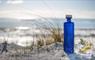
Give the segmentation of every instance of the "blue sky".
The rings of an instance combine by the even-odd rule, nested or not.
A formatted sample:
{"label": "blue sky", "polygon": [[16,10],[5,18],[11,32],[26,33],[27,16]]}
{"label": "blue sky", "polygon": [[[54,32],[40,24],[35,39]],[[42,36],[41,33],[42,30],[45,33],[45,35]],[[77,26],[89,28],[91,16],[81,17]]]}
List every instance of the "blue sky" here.
{"label": "blue sky", "polygon": [[0,0],[0,17],[14,18],[23,19],[27,19],[36,18],[40,16],[45,17],[53,17],[53,18],[55,17],[60,18],[64,18],[66,14],[72,14],[73,16],[73,18],[95,18],[95,0]]}

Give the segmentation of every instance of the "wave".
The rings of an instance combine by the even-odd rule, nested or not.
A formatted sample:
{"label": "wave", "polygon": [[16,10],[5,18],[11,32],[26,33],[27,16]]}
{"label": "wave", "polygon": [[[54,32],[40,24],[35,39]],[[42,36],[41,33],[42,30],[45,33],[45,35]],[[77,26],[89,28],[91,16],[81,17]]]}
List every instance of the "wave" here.
{"label": "wave", "polygon": [[[0,28],[0,42],[2,42],[6,40],[10,43],[14,42],[15,43],[21,46],[27,46],[31,44],[31,42],[35,41],[36,44],[36,42],[38,39],[37,40],[37,35],[40,36],[44,34],[47,34],[47,36],[51,36],[49,35],[50,33],[45,30],[48,30],[48,28],[46,29],[42,29],[27,27],[16,27],[14,28]],[[76,29],[75,32],[75,37],[80,37],[78,38],[82,37],[80,38],[85,37],[93,37],[91,38],[95,37],[95,29]],[[63,32],[63,28],[61,31]],[[63,33],[62,34],[63,36]],[[27,43],[29,44],[26,44]]]}

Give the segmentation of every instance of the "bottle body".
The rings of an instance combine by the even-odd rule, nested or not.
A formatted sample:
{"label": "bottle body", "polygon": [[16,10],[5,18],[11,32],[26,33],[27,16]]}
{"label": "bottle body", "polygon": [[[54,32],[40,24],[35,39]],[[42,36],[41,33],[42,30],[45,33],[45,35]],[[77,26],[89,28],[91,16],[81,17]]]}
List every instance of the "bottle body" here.
{"label": "bottle body", "polygon": [[68,22],[68,21],[64,23],[64,51],[68,54],[74,53],[74,23],[72,22]]}

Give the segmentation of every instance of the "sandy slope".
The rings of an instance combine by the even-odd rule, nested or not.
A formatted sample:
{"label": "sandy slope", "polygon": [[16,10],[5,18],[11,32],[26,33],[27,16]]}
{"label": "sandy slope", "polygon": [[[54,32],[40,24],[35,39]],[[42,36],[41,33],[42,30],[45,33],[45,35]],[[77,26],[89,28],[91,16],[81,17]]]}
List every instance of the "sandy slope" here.
{"label": "sandy slope", "polygon": [[[21,52],[23,51],[19,52],[14,52],[17,50],[14,50],[10,49],[8,53],[5,53],[5,52],[2,54],[0,54],[0,60],[94,60],[95,57],[94,56],[94,54],[93,55],[93,57],[92,55],[90,59],[87,58],[87,57],[80,54],[77,49],[74,49],[78,51],[73,54],[67,55],[68,54],[64,53],[63,48],[63,44],[62,43],[58,43],[57,46],[57,48],[55,44],[50,44],[52,45],[45,46],[39,49],[39,50],[38,52],[37,48],[34,47],[33,51],[29,52],[31,51],[23,53]],[[95,51],[92,52],[94,53],[95,52]]]}

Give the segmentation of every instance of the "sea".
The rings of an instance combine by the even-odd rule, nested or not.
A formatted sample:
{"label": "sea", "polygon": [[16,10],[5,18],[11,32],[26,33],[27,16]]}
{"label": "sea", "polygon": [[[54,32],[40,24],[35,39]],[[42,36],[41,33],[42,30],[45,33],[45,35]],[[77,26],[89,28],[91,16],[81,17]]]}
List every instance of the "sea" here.
{"label": "sea", "polygon": [[[63,25],[65,21],[66,23],[66,19],[60,18],[53,18],[39,19],[14,19],[4,18],[0,18],[0,43],[5,42],[3,41],[8,41],[10,43],[15,43],[21,46],[27,46],[31,44],[31,42],[36,41],[37,41],[37,37],[33,36],[36,34],[40,34],[44,33],[47,34],[49,33],[45,31],[44,32],[42,28],[57,27],[59,27],[63,29],[64,28]],[[89,39],[90,36],[91,38],[90,37],[91,41],[93,37],[94,40],[95,34],[95,19],[72,19],[72,23],[73,21],[75,25],[75,35],[78,36],[76,40],[79,40],[81,38],[86,37],[86,39]],[[27,43],[29,44],[26,44]]]}
{"label": "sea", "polygon": [[[31,27],[29,28],[35,27],[39,27],[39,25],[45,25],[43,24],[47,25],[48,28],[48,25],[52,25],[53,24],[55,26],[59,25],[62,29],[64,22],[66,22],[66,19],[58,18],[54,18],[40,19],[10,19],[4,18],[0,18],[0,28],[10,28],[21,27],[19,26],[24,27]],[[83,29],[81,28],[88,29],[95,29],[95,19],[72,19],[72,22],[74,22],[76,30],[77,29]]]}

